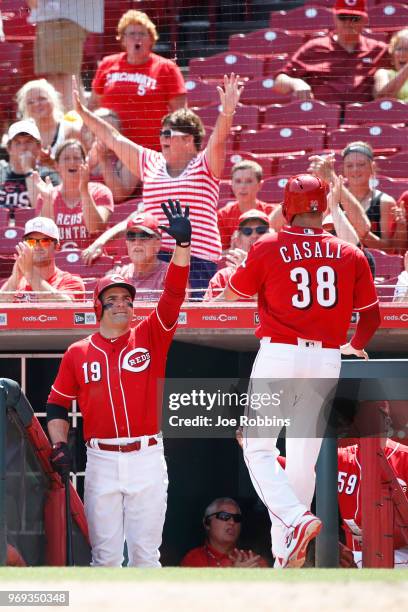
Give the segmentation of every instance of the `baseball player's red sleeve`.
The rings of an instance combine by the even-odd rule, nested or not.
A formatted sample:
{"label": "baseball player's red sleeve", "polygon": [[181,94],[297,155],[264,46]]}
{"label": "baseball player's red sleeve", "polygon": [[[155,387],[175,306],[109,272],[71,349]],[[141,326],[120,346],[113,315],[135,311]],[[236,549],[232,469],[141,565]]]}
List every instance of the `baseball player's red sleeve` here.
{"label": "baseball player's red sleeve", "polygon": [[77,398],[79,387],[73,362],[72,352],[68,349],[64,355],[61,362],[58,373],[50,392],[47,403],[62,406],[69,410],[71,406],[72,400]]}
{"label": "baseball player's red sleeve", "polygon": [[379,326],[381,321],[380,309],[377,302],[373,307],[367,310],[362,310],[360,313],[359,319],[356,330],[350,342],[355,349],[360,350],[365,347]]}
{"label": "baseball player's red sleeve", "polygon": [[186,287],[189,275],[189,266],[179,266],[170,262],[165,279],[164,289],[157,306],[157,315],[163,327],[170,330],[176,323],[178,319],[180,308],[184,300],[185,296]]}
{"label": "baseball player's red sleeve", "polygon": [[247,257],[230,278],[228,282],[230,289],[243,298],[249,298],[253,296],[258,292],[261,282],[263,268],[261,258],[257,256],[256,244],[250,250]]}
{"label": "baseball player's red sleeve", "polygon": [[361,311],[372,308],[378,301],[374,282],[367,259],[362,251],[356,248],[356,262],[355,279],[353,297],[353,311]]}

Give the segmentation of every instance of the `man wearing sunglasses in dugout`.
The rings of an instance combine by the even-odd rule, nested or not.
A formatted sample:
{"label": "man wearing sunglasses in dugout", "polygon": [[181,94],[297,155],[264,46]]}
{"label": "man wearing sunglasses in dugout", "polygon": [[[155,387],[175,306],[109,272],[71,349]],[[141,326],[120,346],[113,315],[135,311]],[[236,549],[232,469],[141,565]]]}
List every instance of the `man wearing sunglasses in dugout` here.
{"label": "man wearing sunglasses in dugout", "polygon": [[136,295],[135,300],[152,301],[157,301],[164,286],[164,280],[169,264],[157,258],[161,245],[161,233],[157,218],[149,213],[135,213],[127,223],[125,239],[130,262],[122,267],[114,270],[130,282],[136,289]]}
{"label": "man wearing sunglasses in dugout", "polygon": [[231,248],[226,256],[227,265],[219,270],[210,280],[209,284],[203,300],[208,301],[217,297],[227,285],[230,277],[238,266],[242,263],[252,245],[260,238],[271,231],[269,225],[269,219],[267,214],[261,210],[253,209],[241,214],[238,221],[238,227],[233,234],[231,242]]}
{"label": "man wearing sunglasses in dugout", "polygon": [[55,253],[59,248],[59,235],[58,228],[52,219],[42,217],[36,217],[26,222],[23,240],[16,245],[16,257],[11,276],[7,280],[0,289],[0,302],[35,301],[51,302],[60,301],[72,301],[76,299],[83,299],[85,288],[81,278],[56,267],[55,262]]}
{"label": "man wearing sunglasses in dugout", "polygon": [[373,100],[374,74],[378,68],[385,67],[386,63],[387,45],[361,34],[368,24],[367,0],[336,0],[333,10],[334,22],[334,31],[323,37],[314,37],[299,48],[292,57],[281,73],[277,73],[275,84],[275,91],[285,94],[291,93],[294,98],[303,100],[313,98],[329,103],[361,103]]}
{"label": "man wearing sunglasses in dugout", "polygon": [[237,502],[230,498],[219,498],[211,502],[204,512],[203,525],[206,532],[206,540],[204,545],[190,550],[181,561],[181,566],[186,567],[268,567],[266,560],[252,551],[239,549],[237,545],[241,530],[242,514]]}

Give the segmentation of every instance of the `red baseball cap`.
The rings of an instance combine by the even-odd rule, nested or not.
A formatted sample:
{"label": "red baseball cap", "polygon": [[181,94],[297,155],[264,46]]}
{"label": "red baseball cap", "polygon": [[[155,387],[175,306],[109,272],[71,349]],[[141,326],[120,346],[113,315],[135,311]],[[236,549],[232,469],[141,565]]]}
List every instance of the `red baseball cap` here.
{"label": "red baseball cap", "polygon": [[267,214],[261,210],[255,209],[251,209],[240,215],[238,223],[239,228],[243,223],[249,220],[257,219],[269,226],[269,218]]}
{"label": "red baseball cap", "polygon": [[147,212],[140,212],[142,213],[137,213],[128,221],[127,226],[127,230],[140,230],[144,231],[149,234],[156,234],[161,238],[161,232],[159,228],[159,222],[157,218],[151,214]]}
{"label": "red baseball cap", "polygon": [[335,14],[358,15],[364,16],[368,17],[367,6],[367,0],[336,0],[333,10]]}

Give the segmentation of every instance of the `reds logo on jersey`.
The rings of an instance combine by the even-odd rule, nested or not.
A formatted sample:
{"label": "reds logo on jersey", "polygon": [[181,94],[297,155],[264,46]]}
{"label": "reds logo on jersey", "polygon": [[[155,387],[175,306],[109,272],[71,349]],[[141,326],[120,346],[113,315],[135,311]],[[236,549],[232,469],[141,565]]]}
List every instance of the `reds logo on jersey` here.
{"label": "reds logo on jersey", "polygon": [[144,348],[139,347],[132,350],[125,355],[123,359],[122,366],[123,369],[133,372],[140,372],[148,368],[150,364],[151,358],[149,350]]}

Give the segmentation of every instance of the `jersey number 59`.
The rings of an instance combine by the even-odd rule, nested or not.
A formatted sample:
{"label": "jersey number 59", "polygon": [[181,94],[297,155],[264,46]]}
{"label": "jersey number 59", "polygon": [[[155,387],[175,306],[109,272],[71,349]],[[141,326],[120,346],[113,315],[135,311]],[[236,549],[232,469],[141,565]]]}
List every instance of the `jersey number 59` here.
{"label": "jersey number 59", "polygon": [[320,306],[327,308],[333,307],[337,302],[337,287],[336,282],[337,280],[335,271],[329,266],[321,266],[316,271],[316,296],[313,296],[311,288],[312,280],[310,272],[302,267],[293,268],[290,273],[290,278],[297,286],[297,294],[292,296],[292,305],[297,308],[302,309],[306,309],[310,307],[315,299]]}

